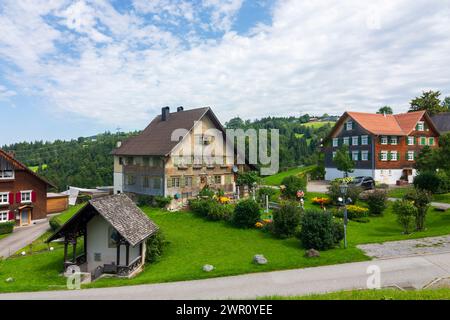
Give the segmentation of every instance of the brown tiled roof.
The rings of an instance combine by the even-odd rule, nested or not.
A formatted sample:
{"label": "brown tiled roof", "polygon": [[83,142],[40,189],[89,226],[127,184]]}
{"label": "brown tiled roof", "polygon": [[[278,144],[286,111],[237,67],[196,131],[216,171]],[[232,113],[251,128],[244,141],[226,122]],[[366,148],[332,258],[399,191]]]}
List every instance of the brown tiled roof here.
{"label": "brown tiled roof", "polygon": [[406,113],[394,115],[389,115],[358,112],[346,112],[346,114],[354,120],[366,130],[371,133],[377,135],[397,135],[402,136],[410,134],[414,130],[417,123],[425,114],[425,111],[420,111],[416,112]]}
{"label": "brown tiled roof", "polygon": [[30,169],[25,165],[6,152],[4,150],[0,149],[0,156],[4,158],[8,161],[12,163],[16,168],[21,169],[29,173],[37,178],[42,181],[49,186],[53,188],[57,187],[52,183],[46,179],[42,177]]}
{"label": "brown tiled roof", "polygon": [[130,138],[122,143],[121,147],[115,149],[112,153],[116,155],[168,155],[179,142],[180,141],[171,141],[171,136],[174,130],[182,128],[183,129],[192,130],[195,121],[199,121],[207,113],[211,114],[213,121],[217,122],[217,124],[221,129],[222,127],[219,122],[208,106],[204,108],[200,108],[170,113],[168,118],[165,122],[161,120],[161,115],[156,116],[142,133],[137,136]]}

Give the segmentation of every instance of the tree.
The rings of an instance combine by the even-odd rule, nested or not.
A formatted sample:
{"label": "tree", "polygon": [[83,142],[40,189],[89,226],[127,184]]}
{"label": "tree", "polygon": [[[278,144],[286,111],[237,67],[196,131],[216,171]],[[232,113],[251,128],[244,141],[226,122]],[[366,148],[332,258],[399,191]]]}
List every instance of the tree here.
{"label": "tree", "polygon": [[302,191],[306,191],[307,184],[307,180],[305,176],[297,176],[293,175],[284,178],[281,183],[284,187],[282,190],[283,195],[288,198],[293,199],[297,198],[296,197],[297,191],[302,190]]}
{"label": "tree", "polygon": [[437,159],[438,155],[435,151],[428,146],[426,146],[422,148],[422,149],[419,153],[416,158],[415,168],[420,172],[431,171],[435,171],[438,167],[438,163]]}
{"label": "tree", "polygon": [[448,111],[448,109],[443,106],[439,97],[442,93],[439,91],[435,91],[429,90],[431,91],[423,92],[420,97],[417,97],[410,102],[411,108],[410,106],[409,112],[412,112],[425,110],[431,115]]}
{"label": "tree", "polygon": [[287,238],[295,235],[298,230],[300,224],[301,218],[301,210],[296,203],[287,203],[282,205],[279,209],[275,210],[273,214],[273,232],[277,237],[282,238]]}
{"label": "tree", "polygon": [[402,226],[404,234],[410,234],[413,227],[414,218],[417,214],[417,209],[414,205],[412,201],[406,200],[397,200],[393,205],[393,211],[397,216],[397,222]]}
{"label": "tree", "polygon": [[378,114],[393,114],[393,109],[389,106],[385,106],[381,108],[380,108],[377,113]]}
{"label": "tree", "polygon": [[239,186],[247,186],[248,188],[252,188],[254,185],[259,183],[260,182],[260,178],[259,177],[255,171],[249,171],[247,172],[239,173],[237,179],[236,184]]}
{"label": "tree", "polygon": [[234,129],[242,128],[242,130],[245,126],[244,122],[240,117],[236,117],[229,120],[229,121],[225,123],[225,127],[227,128]]}
{"label": "tree", "polygon": [[425,225],[426,215],[430,206],[431,199],[431,195],[428,191],[415,189],[405,195],[404,200],[411,201],[416,209],[415,215],[416,229],[418,231],[422,231],[425,229]]}
{"label": "tree", "polygon": [[450,112],[450,97],[445,97],[442,103],[442,106],[448,110],[445,112]]}
{"label": "tree", "polygon": [[354,161],[350,158],[349,148],[345,146],[342,146],[341,148],[337,150],[336,155],[333,161],[335,162],[336,168],[344,173],[344,177],[348,177],[348,173],[352,173],[355,166],[355,165]]}

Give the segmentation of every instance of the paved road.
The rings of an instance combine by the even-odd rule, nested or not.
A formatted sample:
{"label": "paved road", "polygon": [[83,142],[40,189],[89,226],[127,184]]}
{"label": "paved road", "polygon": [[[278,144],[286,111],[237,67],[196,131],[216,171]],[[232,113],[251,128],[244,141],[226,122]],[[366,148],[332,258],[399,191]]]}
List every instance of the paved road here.
{"label": "paved road", "polygon": [[0,257],[6,258],[13,254],[17,251],[29,244],[43,234],[49,227],[47,220],[42,220],[30,226],[24,227],[16,228],[13,233],[0,241]]}
{"label": "paved road", "polygon": [[445,254],[389,259],[310,268],[243,275],[202,280],[122,287],[94,289],[87,289],[72,291],[57,291],[26,293],[0,294],[0,300],[17,299],[47,299],[51,300],[72,299],[94,300],[99,299],[123,300],[146,299],[187,299],[191,300],[202,299],[224,299],[233,298],[237,299],[254,298],[263,296],[278,295],[288,296],[367,288],[368,267],[377,266],[381,272],[381,286],[396,286],[420,289],[438,278],[450,277],[450,253]]}
{"label": "paved road", "polygon": [[[432,207],[441,208],[445,210],[446,210],[450,209],[450,204],[446,203],[432,202],[430,203]],[[395,201],[400,200],[399,198],[388,198],[389,201]]]}

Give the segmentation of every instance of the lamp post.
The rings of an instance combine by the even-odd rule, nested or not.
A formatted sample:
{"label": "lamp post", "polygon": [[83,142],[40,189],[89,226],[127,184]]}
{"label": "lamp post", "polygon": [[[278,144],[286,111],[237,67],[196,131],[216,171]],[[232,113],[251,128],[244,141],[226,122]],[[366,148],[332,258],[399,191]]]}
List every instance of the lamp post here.
{"label": "lamp post", "polygon": [[344,208],[344,248],[347,248],[347,227],[348,219],[347,206],[347,202],[348,200],[352,201],[349,199],[347,200],[348,185],[345,182],[340,185],[340,193],[341,191],[342,198],[339,198],[339,200],[342,204]]}

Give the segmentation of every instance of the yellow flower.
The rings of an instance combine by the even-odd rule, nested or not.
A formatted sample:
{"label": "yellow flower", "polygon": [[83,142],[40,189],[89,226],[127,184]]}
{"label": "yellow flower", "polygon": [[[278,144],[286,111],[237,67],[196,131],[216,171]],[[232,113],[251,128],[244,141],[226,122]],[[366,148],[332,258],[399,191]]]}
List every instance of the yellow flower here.
{"label": "yellow flower", "polygon": [[262,228],[263,226],[264,225],[260,222],[257,222],[255,225],[256,228]]}

